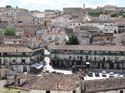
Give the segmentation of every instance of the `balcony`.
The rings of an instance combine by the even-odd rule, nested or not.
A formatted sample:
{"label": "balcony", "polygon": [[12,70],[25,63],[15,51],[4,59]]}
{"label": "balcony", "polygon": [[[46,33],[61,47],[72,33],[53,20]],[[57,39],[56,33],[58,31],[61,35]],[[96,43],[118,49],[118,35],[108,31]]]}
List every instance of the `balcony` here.
{"label": "balcony", "polygon": [[9,62],[11,63],[7,62],[3,62],[5,63],[1,63],[0,65],[3,66],[16,65],[31,65],[35,62],[26,63],[25,61],[24,63],[22,62],[18,63],[20,62]]}
{"label": "balcony", "polygon": [[56,51],[50,52],[53,54],[65,54],[69,55],[70,54],[75,54],[88,55],[98,55],[107,56],[105,55],[110,56],[124,56],[125,54],[124,52],[117,51],[113,52],[109,51],[72,51],[67,50],[67,51],[54,52]]}
{"label": "balcony", "polygon": [[0,57],[30,57],[32,55],[0,55]]}

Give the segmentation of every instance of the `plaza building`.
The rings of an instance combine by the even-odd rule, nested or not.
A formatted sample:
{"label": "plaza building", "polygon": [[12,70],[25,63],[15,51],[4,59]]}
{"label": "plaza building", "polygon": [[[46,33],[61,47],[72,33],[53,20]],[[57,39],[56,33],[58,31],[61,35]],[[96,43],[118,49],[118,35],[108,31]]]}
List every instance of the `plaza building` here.
{"label": "plaza building", "polygon": [[29,73],[31,69],[31,65],[35,64],[36,63],[40,63],[43,59],[42,60],[43,56],[43,48],[32,49],[27,47],[13,47],[15,46],[11,47],[6,46],[4,47],[0,47],[0,78],[2,78],[6,77],[7,73],[11,71],[11,72],[20,73],[27,72]]}
{"label": "plaza building", "polygon": [[99,46],[93,45],[89,46],[89,45],[84,46],[82,45],[52,45],[51,47],[50,45],[51,54],[51,58],[53,67],[58,68],[71,68],[72,66],[79,65],[85,65],[86,63],[86,62],[90,64],[89,68],[96,69],[106,69],[121,70],[125,69],[125,47],[123,46]]}

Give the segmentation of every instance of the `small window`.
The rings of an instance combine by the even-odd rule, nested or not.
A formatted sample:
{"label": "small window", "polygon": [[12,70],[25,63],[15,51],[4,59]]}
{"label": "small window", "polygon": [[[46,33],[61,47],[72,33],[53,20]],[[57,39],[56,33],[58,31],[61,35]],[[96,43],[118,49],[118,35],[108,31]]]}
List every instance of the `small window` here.
{"label": "small window", "polygon": [[14,60],[13,58],[12,62],[16,62],[15,58]]}
{"label": "small window", "polygon": [[79,59],[79,56],[77,56],[77,59]]}
{"label": "small window", "polygon": [[25,57],[26,53],[25,52],[22,53]]}
{"label": "small window", "polygon": [[123,93],[123,89],[122,91],[121,89],[119,93]]}
{"label": "small window", "polygon": [[73,93],[76,93],[76,90],[73,90]]}
{"label": "small window", "polygon": [[46,93],[50,93],[50,91],[46,91]]}
{"label": "small window", "polygon": [[5,52],[4,55],[5,56],[8,54]]}
{"label": "small window", "polygon": [[25,63],[25,59],[22,59],[22,63]]}
{"label": "small window", "polygon": [[71,55],[70,57],[69,55],[69,59],[72,59]]}
{"label": "small window", "polygon": [[110,40],[108,37],[107,40]]}

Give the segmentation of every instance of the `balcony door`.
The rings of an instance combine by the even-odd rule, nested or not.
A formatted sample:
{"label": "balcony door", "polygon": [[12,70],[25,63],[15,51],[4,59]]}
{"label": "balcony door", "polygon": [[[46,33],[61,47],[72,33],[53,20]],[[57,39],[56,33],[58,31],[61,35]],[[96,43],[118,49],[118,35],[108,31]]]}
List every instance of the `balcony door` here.
{"label": "balcony door", "polygon": [[23,66],[23,72],[27,72],[27,66]]}

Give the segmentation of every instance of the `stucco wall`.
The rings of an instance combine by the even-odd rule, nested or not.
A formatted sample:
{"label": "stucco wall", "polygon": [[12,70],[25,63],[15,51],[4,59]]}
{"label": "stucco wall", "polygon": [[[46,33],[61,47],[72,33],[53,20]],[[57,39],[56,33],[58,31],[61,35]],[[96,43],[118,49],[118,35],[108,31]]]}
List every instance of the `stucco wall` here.
{"label": "stucco wall", "polygon": [[[73,90],[69,91],[59,91],[51,90],[50,93],[73,93]],[[30,93],[46,93],[46,90],[31,90]],[[81,93],[80,90],[79,86],[78,88],[74,89],[76,90],[76,93]]]}
{"label": "stucco wall", "polygon": [[3,88],[4,84],[5,85],[7,81],[5,80],[0,80],[0,89]]}
{"label": "stucco wall", "polygon": [[120,93],[120,90],[124,90],[123,91],[123,93],[125,93],[125,89],[119,89],[119,90],[115,90],[102,92],[96,92],[99,93]]}

